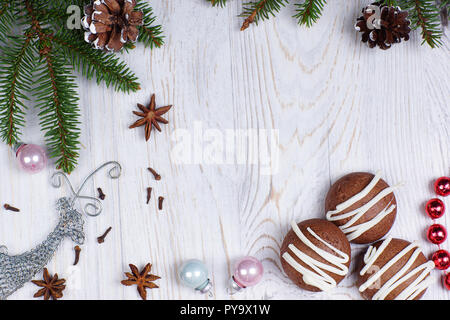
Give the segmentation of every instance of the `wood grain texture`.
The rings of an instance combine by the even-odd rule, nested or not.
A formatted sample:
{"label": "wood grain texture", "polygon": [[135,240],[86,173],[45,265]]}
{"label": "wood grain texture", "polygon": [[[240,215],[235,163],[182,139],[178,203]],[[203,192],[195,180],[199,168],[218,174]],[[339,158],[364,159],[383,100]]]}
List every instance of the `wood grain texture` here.
{"label": "wood grain texture", "polygon": [[[352,25],[366,1],[330,1],[318,23],[309,29],[296,26],[292,6],[285,7],[278,17],[239,33],[241,1],[233,1],[224,9],[212,8],[203,0],[151,1],[159,22],[165,26],[166,46],[152,51],[140,48],[122,57],[142,80],[142,91],[128,95],[79,79],[80,104],[83,114],[81,163],[70,178],[75,185],[95,167],[110,159],[120,161],[125,171],[119,181],[109,180],[102,172],[85,192],[96,195],[96,188],[101,186],[106,195],[103,215],[86,219],[87,242],[82,248],[79,266],[73,267],[73,244],[67,239],[47,268],[68,280],[65,299],[139,299],[136,289],[119,285],[129,262],[142,267],[148,262],[153,263],[153,273],[161,276],[160,289],[148,291],[148,299],[210,299],[180,285],[176,278],[177,267],[186,259],[197,258],[207,262],[214,285],[214,299],[360,299],[353,274],[330,293],[309,293],[296,288],[280,270],[279,249],[290,222],[324,216],[324,199],[331,182],[349,172],[382,170],[387,183],[405,182],[405,186],[397,192],[398,217],[391,234],[396,237],[420,241],[427,256],[436,248],[426,242],[424,231],[431,222],[423,212],[424,203],[433,195],[431,184],[436,177],[450,174],[449,44],[447,31],[442,48],[433,50],[421,45],[418,33],[414,32],[410,41],[395,46],[389,51],[373,50],[362,44]],[[12,151],[0,146],[0,200],[22,208],[20,214],[0,212],[0,244],[6,245],[11,253],[20,253],[30,249],[45,238],[58,220],[53,204],[65,191],[52,189],[48,181],[53,171],[51,167],[43,173],[31,177],[17,170]],[[202,148],[193,150],[191,162],[179,163],[172,152],[177,146],[175,132],[195,138],[194,128],[201,126],[211,136],[244,130],[278,130],[278,171],[272,175],[264,174],[265,158],[254,159],[248,143],[231,146],[232,152],[241,147],[244,153],[229,161],[198,160],[201,154],[210,155],[207,139]],[[132,114],[137,102],[148,104],[151,93],[155,93],[158,106],[173,104],[174,108],[166,115],[171,124],[152,134],[151,142],[145,143],[143,130],[127,130],[135,118]],[[266,272],[263,282],[231,298],[226,290],[235,260],[244,255],[252,255],[262,259]],[[42,143],[35,112],[31,109],[23,141]],[[450,294],[437,283],[424,295],[428,299],[450,299]],[[12,295],[11,299],[29,299],[37,289],[32,283]],[[259,136],[257,153],[269,146],[273,140]],[[95,241],[111,225],[113,230],[101,246]],[[153,166],[163,177],[157,183],[146,169]],[[157,211],[157,196],[166,197],[163,211]],[[146,189],[153,187],[152,201],[146,206]],[[364,246],[353,246],[353,256],[357,256]],[[439,222],[450,227],[448,215]],[[436,271],[432,275],[437,279],[442,275]],[[442,247],[450,248],[449,239]]]}

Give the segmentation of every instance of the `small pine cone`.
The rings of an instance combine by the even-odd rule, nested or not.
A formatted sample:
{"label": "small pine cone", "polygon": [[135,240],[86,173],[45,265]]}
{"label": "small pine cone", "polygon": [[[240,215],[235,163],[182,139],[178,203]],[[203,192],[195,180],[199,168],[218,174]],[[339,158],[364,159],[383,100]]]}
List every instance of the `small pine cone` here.
{"label": "small pine cone", "polygon": [[87,5],[84,9],[85,15],[82,20],[82,24],[85,29],[85,40],[93,45],[95,49],[119,52],[127,42],[136,42],[139,32],[138,26],[143,25],[143,12],[134,10],[136,5],[136,0],[96,0],[91,5]]}
{"label": "small pine cone", "polygon": [[362,42],[366,43],[366,41],[371,49],[378,45],[381,49],[385,50],[390,48],[392,44],[401,42],[401,38],[405,41],[409,40],[410,22],[407,18],[408,16],[408,11],[403,11],[398,7],[384,5],[379,2],[375,2],[361,10],[364,15],[357,19],[355,26],[355,30],[362,32]]}

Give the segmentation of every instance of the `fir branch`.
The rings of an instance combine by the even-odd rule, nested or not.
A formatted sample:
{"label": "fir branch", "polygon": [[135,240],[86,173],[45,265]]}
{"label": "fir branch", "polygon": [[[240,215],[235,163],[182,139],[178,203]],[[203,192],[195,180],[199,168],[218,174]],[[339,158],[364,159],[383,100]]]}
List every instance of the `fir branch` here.
{"label": "fir branch", "polygon": [[11,146],[19,142],[19,129],[24,126],[25,121],[24,116],[24,110],[27,108],[23,102],[29,100],[25,93],[30,91],[32,81],[31,77],[33,72],[34,64],[34,60],[31,36],[29,32],[23,36],[10,37],[8,46],[4,46],[1,53],[0,64],[0,128],[2,140],[6,143]]}
{"label": "fir branch", "polygon": [[60,32],[56,35],[52,36],[54,42],[67,60],[72,65],[73,69],[78,71],[89,80],[96,78],[97,84],[104,82],[108,88],[111,86],[117,91],[128,92],[134,92],[140,90],[140,85],[136,76],[127,66],[124,62],[120,62],[118,58],[113,54],[98,50],[92,50],[91,46],[78,37],[74,34]]}
{"label": "fir branch", "polygon": [[56,160],[57,168],[69,173],[73,171],[77,163],[79,147],[79,120],[78,96],[76,90],[75,77],[71,75],[70,71],[65,65],[65,59],[54,54],[51,48],[49,51],[43,53],[42,60],[37,72],[37,82],[39,85],[34,89],[34,93],[37,103],[37,107],[41,110],[39,114],[41,120],[40,124],[45,134],[46,142],[49,149],[49,155]]}
{"label": "fir branch", "polygon": [[256,22],[256,23],[260,20],[268,19],[270,16],[274,16],[278,11],[288,3],[288,0],[258,0],[255,2],[250,2],[244,3],[244,7],[241,17],[246,17],[246,18],[242,25],[241,32],[248,28],[251,23]]}
{"label": "fir branch", "polygon": [[0,2],[0,40],[4,41],[5,40],[5,36],[9,34],[11,29],[12,29],[12,25],[15,19],[11,11],[11,5],[9,1],[4,0]]}
{"label": "fir branch", "polygon": [[212,6],[217,6],[224,7],[226,4],[227,0],[206,0],[210,2],[211,2]]}
{"label": "fir branch", "polygon": [[66,12],[66,8],[42,7],[44,8],[35,9],[35,13],[36,19],[40,21],[45,24],[51,25],[54,29],[58,30],[64,28],[65,28],[67,22],[68,16]]}
{"label": "fir branch", "polygon": [[326,4],[326,0],[306,0],[302,3],[296,3],[297,9],[296,8],[297,14],[293,16],[298,19],[298,23],[301,25],[305,25],[310,28],[320,17],[325,4]]}
{"label": "fir branch", "polygon": [[399,6],[399,4],[397,0],[384,0],[379,2],[382,4],[384,4],[388,6]]}
{"label": "fir branch", "polygon": [[37,18],[32,2],[28,0],[25,3],[27,13],[31,20],[31,27],[38,39],[35,44],[39,48],[40,62],[36,70],[37,86],[32,91],[36,99],[36,107],[41,110],[39,114],[41,127],[45,134],[46,143],[49,150],[50,157],[55,158],[57,168],[62,170],[67,173],[71,173],[74,169],[77,163],[79,144],[79,119],[78,96],[76,90],[75,77],[71,75],[68,69],[65,65],[65,58],[56,54],[52,44],[52,32],[42,27],[41,23]]}
{"label": "fir branch", "polygon": [[159,48],[164,44],[164,40],[162,34],[162,27],[159,25],[154,25],[156,18],[153,13],[153,9],[151,7],[147,2],[143,0],[139,0],[135,8],[136,11],[142,11],[144,14],[143,25],[139,27],[139,33],[138,42],[143,43],[145,47],[150,47],[152,50],[154,47]]}
{"label": "fir branch", "polygon": [[[140,89],[137,77],[130,69],[113,54],[93,49],[84,40],[83,30],[69,30],[66,24],[71,13],[67,13],[68,6],[75,5],[82,7],[93,2],[88,0],[0,0],[0,135],[5,142],[12,145],[17,141],[24,121],[25,102],[30,92],[34,95],[39,112],[40,122],[49,150],[49,156],[56,159],[57,167],[69,173],[74,169],[78,159],[80,131],[78,127],[80,114],[76,84],[72,71],[77,71],[89,79],[95,78],[98,83],[102,82],[118,91],[128,92]],[[140,31],[141,35],[140,42],[149,47],[160,47],[163,43],[161,26],[154,25],[156,18],[146,0],[139,0],[136,10],[144,11],[144,23]],[[130,42],[124,46],[126,51],[135,47]]]}
{"label": "fir branch", "polygon": [[423,39],[422,44],[426,42],[430,47],[434,48],[442,45],[441,39],[442,33],[440,22],[440,11],[434,0],[400,0],[399,3],[402,9],[409,11],[409,18],[412,24],[412,28],[416,29],[420,27],[422,39]]}

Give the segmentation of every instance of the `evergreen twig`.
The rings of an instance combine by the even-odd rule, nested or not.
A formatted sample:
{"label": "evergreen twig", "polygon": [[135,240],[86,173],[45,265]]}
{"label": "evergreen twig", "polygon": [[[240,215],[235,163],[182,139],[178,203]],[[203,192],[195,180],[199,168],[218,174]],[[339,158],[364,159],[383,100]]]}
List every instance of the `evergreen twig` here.
{"label": "evergreen twig", "polygon": [[310,27],[319,20],[323,9],[326,3],[326,0],[306,0],[302,3],[296,3],[297,9],[296,8],[297,14],[293,16],[298,19],[298,23],[301,25],[305,25],[308,27]]}
{"label": "evergreen twig", "polygon": [[76,90],[75,77],[71,75],[70,71],[65,65],[65,60],[51,51],[44,54],[40,67],[38,69],[37,82],[41,84],[34,91],[37,101],[37,107],[42,111],[39,113],[42,128],[45,132],[46,141],[50,152],[51,157],[56,159],[57,168],[61,169],[67,172],[72,172],[77,163],[80,133],[78,128],[79,120],[78,96]]}
{"label": "evergreen twig", "polygon": [[72,172],[77,163],[79,144],[79,121],[78,96],[76,90],[75,77],[71,75],[68,69],[65,65],[65,61],[64,57],[58,56],[53,44],[53,36],[51,31],[43,27],[36,14],[34,4],[29,0],[25,0],[26,11],[31,21],[31,25],[37,37],[37,45],[40,57],[37,67],[37,86],[32,91],[36,99],[37,107],[41,110],[39,114],[41,120],[40,123],[45,135],[50,157],[55,158],[57,168],[67,172]]}
{"label": "evergreen twig", "polygon": [[164,44],[164,40],[162,34],[162,26],[154,24],[156,19],[153,13],[153,10],[148,3],[144,1],[139,1],[136,6],[136,10],[143,11],[144,14],[143,25],[139,27],[140,33],[138,40],[138,42],[143,43],[146,47],[155,48],[153,47],[159,48]]}
{"label": "evergreen twig", "polygon": [[14,18],[11,11],[11,5],[9,1],[4,0],[0,2],[0,40],[3,41],[5,40],[5,36],[10,33],[14,20]]}
{"label": "evergreen twig", "polygon": [[206,0],[212,3],[211,4],[214,6],[218,6],[223,7],[226,5],[227,1],[228,0]]}
{"label": "evergreen twig", "polygon": [[2,140],[9,145],[12,146],[19,142],[19,129],[24,126],[25,122],[24,115],[26,107],[24,102],[30,99],[24,93],[30,91],[32,81],[31,77],[33,70],[33,51],[31,37],[29,33],[24,36],[10,37],[7,48],[2,52],[3,54],[0,60],[0,105],[2,106],[0,113],[0,127]]}
{"label": "evergreen twig", "polygon": [[113,86],[116,91],[129,92],[134,92],[141,89],[137,78],[131,70],[113,54],[98,50],[94,50],[85,42],[77,36],[63,33],[59,33],[52,37],[56,46],[60,49],[62,53],[70,62],[74,70],[78,71],[89,80],[96,78],[97,85],[104,81],[107,87]]}
{"label": "evergreen twig", "polygon": [[258,1],[244,3],[244,7],[241,17],[246,17],[242,25],[241,30],[242,31],[248,28],[251,23],[255,22],[259,22],[257,21],[267,19],[271,16],[275,16],[278,11],[288,3],[288,0],[256,0]]}
{"label": "evergreen twig", "polygon": [[[440,18],[444,26],[448,24],[447,12],[449,0],[380,0],[379,3],[383,3],[390,6],[399,6],[404,10],[408,10],[413,29],[421,28],[422,44],[426,42],[429,45],[434,48],[442,44],[441,40],[442,34]],[[254,0],[243,3],[244,9],[240,16],[245,18],[241,30],[247,29],[253,22],[257,23],[259,20],[263,20],[276,15],[282,7],[289,3],[289,0]],[[304,25],[309,28],[318,21],[327,2],[326,0],[295,0],[299,2],[295,3],[296,11],[295,17],[300,25]],[[224,6],[228,0],[206,0],[214,6]]]}
{"label": "evergreen twig", "polygon": [[409,11],[410,15],[409,15],[414,29],[421,28],[422,44],[426,42],[429,46],[433,48],[441,45],[442,44],[441,40],[442,32],[440,24],[440,19],[439,10],[437,7],[435,2],[430,0],[403,0],[404,3],[402,7],[403,8]]}
{"label": "evergreen twig", "polygon": [[[34,96],[39,113],[41,129],[45,134],[45,138],[49,151],[49,156],[55,158],[56,166],[69,174],[75,168],[79,154],[80,134],[79,125],[80,111],[78,105],[79,101],[75,79],[71,72],[78,71],[88,79],[95,79],[98,84],[102,82],[118,91],[127,92],[136,91],[140,89],[137,77],[128,67],[113,54],[93,49],[84,40],[84,30],[68,30],[67,25],[69,14],[66,10],[71,5],[83,6],[92,2],[89,0],[0,0],[0,136],[5,143],[12,145],[18,142],[21,130],[25,124],[24,116],[30,92]],[[161,26],[154,24],[156,18],[146,0],[139,0],[136,9],[144,12],[144,24],[140,29],[141,36],[139,40],[144,46],[152,48],[161,46],[163,42]],[[134,49],[134,44],[126,44],[125,50]]]}

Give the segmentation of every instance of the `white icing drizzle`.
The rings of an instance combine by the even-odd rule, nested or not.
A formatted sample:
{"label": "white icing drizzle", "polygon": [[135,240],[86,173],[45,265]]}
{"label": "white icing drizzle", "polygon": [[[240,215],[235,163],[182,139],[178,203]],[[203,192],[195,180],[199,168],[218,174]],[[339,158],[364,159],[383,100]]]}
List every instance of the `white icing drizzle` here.
{"label": "white icing drizzle", "polygon": [[302,252],[293,245],[289,244],[288,248],[294,253],[296,257],[314,270],[314,271],[307,269],[300,264],[286,251],[282,256],[284,260],[303,276],[303,281],[307,284],[318,288],[323,291],[328,291],[337,285],[336,281],[327,273],[324,270],[344,277],[348,272],[348,267],[344,264],[349,261],[349,256],[326,242],[315,233],[312,229],[308,227],[307,230],[312,236],[324,244],[338,255],[331,254],[313,244],[301,231],[295,222],[291,222],[292,228],[295,233],[302,242],[331,264],[332,265],[326,264],[314,259]]}
{"label": "white icing drizzle", "polygon": [[421,271],[418,277],[395,298],[397,300],[412,300],[427,288],[434,281],[431,277],[427,277],[435,266],[433,261],[428,261],[407,273],[408,269],[412,266],[421,252],[421,250],[417,243],[411,243],[395,256],[381,268],[377,268],[374,264],[377,259],[391,242],[392,238],[388,236],[378,248],[378,249],[372,246],[369,247],[364,257],[364,263],[366,264],[360,273],[361,277],[375,266],[376,270],[370,278],[358,288],[361,293],[370,287],[391,267],[407,253],[414,249],[413,253],[405,265],[375,293],[372,299],[375,300],[383,300],[394,290],[403,283]]}
{"label": "white icing drizzle", "polygon": [[398,188],[401,184],[386,188],[379,193],[372,199],[364,205],[354,210],[344,214],[340,213],[348,208],[368,195],[374,188],[381,179],[381,173],[379,170],[370,183],[360,192],[344,202],[336,206],[335,210],[328,211],[326,215],[327,220],[332,221],[339,221],[347,218],[351,218],[348,222],[339,227],[346,235],[349,241],[352,241],[368,230],[375,226],[388,215],[393,212],[396,207],[391,201],[387,206],[372,219],[364,223],[358,225],[354,225],[363,215],[381,200]]}

